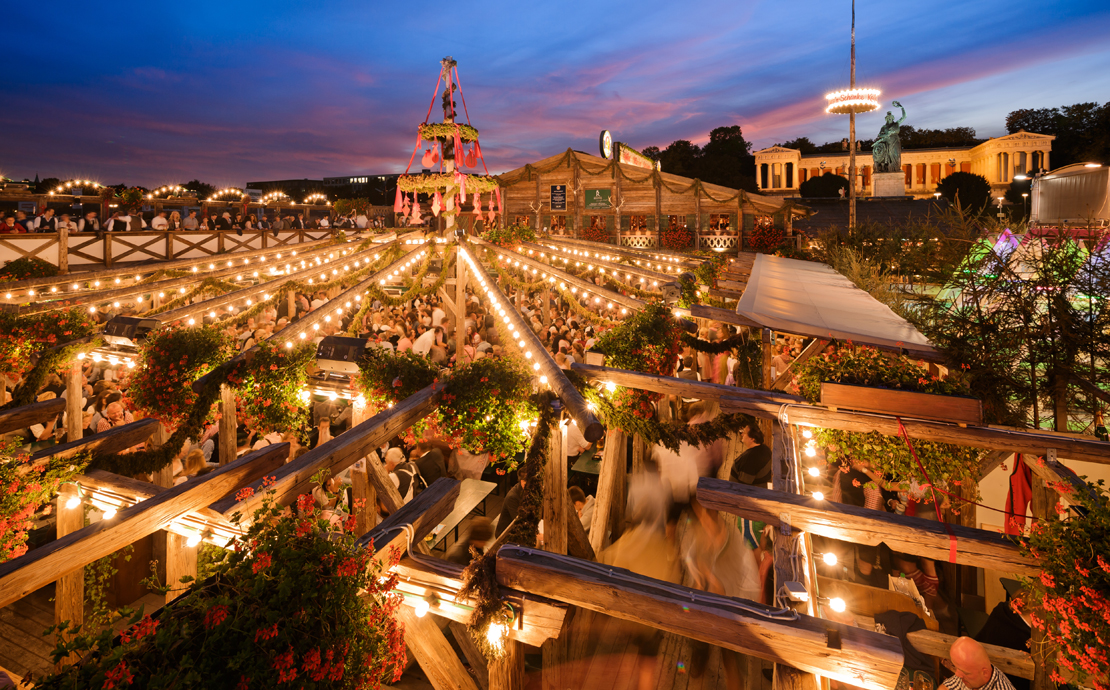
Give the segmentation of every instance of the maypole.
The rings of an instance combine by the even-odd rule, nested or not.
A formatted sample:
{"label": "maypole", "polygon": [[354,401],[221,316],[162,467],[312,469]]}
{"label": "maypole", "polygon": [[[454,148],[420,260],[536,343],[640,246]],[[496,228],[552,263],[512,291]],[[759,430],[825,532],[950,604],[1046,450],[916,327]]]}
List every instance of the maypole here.
{"label": "maypole", "polygon": [[[459,214],[465,211],[473,217],[474,224],[481,222],[493,223],[501,211],[500,194],[497,181],[488,173],[478,140],[478,132],[470,122],[455,60],[449,56],[442,60],[439,78],[425,121],[418,128],[417,140],[405,174],[399,178],[394,211],[410,218],[413,225],[423,222],[419,196],[427,195],[433,217],[444,216],[447,233],[465,232],[465,225],[459,222]],[[418,175],[409,175],[417,154],[427,143],[431,145],[421,156],[422,167],[429,171]],[[429,122],[437,97],[442,99],[443,122]],[[459,123],[456,108],[456,93],[462,101],[466,123]],[[476,169],[480,162],[484,174],[468,173],[463,168]],[[487,212],[483,214],[483,197],[488,193]],[[440,84],[445,86],[441,95]]]}

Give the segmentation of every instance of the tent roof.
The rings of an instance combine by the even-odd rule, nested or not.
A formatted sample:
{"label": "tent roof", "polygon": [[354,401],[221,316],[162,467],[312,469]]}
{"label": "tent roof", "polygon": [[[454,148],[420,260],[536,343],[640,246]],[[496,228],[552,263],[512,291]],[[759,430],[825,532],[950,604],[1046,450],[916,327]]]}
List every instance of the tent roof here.
{"label": "tent roof", "polygon": [[870,345],[883,349],[904,351],[911,356],[934,360],[941,356],[929,341],[907,321],[826,264],[758,254],[747,286],[737,306],[737,313],[768,328],[802,336],[828,338]]}

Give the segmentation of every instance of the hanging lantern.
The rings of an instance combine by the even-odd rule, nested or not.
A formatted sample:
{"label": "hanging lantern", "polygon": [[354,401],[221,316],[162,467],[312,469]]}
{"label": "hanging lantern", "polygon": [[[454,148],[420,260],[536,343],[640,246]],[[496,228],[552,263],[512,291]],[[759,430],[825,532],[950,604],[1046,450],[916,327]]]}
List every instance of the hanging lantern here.
{"label": "hanging lantern", "polygon": [[465,154],[464,159],[465,164],[467,167],[474,168],[477,162],[476,148],[476,144],[471,146],[469,151]]}
{"label": "hanging lantern", "polygon": [[394,212],[401,212],[404,205],[402,192],[398,186],[394,207]]}
{"label": "hanging lantern", "polygon": [[429,149],[424,152],[421,160],[423,168],[431,168],[435,164],[434,149]]}

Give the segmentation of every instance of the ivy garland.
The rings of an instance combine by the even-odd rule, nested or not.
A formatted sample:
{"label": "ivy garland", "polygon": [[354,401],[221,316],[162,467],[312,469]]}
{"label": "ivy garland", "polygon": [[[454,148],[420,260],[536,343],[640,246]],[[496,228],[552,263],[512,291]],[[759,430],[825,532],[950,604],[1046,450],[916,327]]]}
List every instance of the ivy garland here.
{"label": "ivy garland", "polygon": [[[981,450],[956,445],[918,440],[912,443],[921,464],[928,476],[923,475],[904,440],[900,437],[871,433],[862,433],[831,429],[818,429],[813,433],[818,444],[827,448],[827,461],[847,466],[854,460],[867,460],[878,474],[890,476],[903,490],[911,488],[911,482],[923,487],[930,482],[958,486],[962,483],[976,481]],[[796,369],[800,393],[810,402],[819,403],[821,382],[828,382],[881,387],[944,395],[968,395],[969,391],[966,381],[957,373],[947,379],[931,376],[906,357],[889,357],[875,348],[859,346],[842,348],[812,358]],[[932,499],[926,491],[926,500]]]}
{"label": "ivy garland", "polygon": [[[397,182],[398,188],[403,192],[414,192],[418,194],[431,194],[457,186],[454,173],[430,173],[421,175],[401,175]],[[465,175],[466,190],[468,194],[481,194],[493,192],[499,185],[496,178],[483,175]]]}
{"label": "ivy garland", "polygon": [[240,289],[241,286],[214,277],[210,277],[205,279],[186,293],[157,307],[142,313],[142,317],[148,317],[187,305],[190,300],[203,295],[210,296],[223,294]]}
{"label": "ivy garland", "polygon": [[748,342],[749,338],[747,334],[737,334],[725,339],[712,342],[700,339],[693,335],[688,333],[682,333],[681,338],[684,345],[688,346],[697,351],[709,354],[720,354],[743,346]]}
{"label": "ivy garland", "polygon": [[418,132],[421,138],[426,141],[434,141],[454,138],[457,134],[463,142],[471,142],[479,139],[479,130],[468,124],[440,122],[442,123],[423,123],[418,126]]}
{"label": "ivy garland", "polygon": [[[434,254],[430,252],[415,276],[411,280],[411,285],[406,292],[398,296],[392,296],[387,293],[378,285],[369,285],[368,290],[369,295],[384,305],[389,306],[399,306],[417,297],[424,297],[435,293],[444,285],[449,273],[449,268],[454,264],[455,253],[451,252],[443,266],[440,275],[434,283],[428,286],[423,286],[423,279],[430,269]],[[357,316],[362,316],[373,300],[367,300]],[[356,327],[356,322],[353,318],[350,324],[352,328]]]}
{"label": "ivy garland", "polygon": [[[619,325],[603,333],[593,349],[604,354],[607,366],[665,376],[672,373],[681,349],[679,345],[681,329],[672,314],[662,304],[650,304],[633,313]],[[623,420],[615,426],[628,429],[632,424],[631,417],[646,419],[652,418],[655,412],[653,403],[662,396],[657,393],[620,387],[612,394],[613,415]]]}
{"label": "ivy garland", "polygon": [[[0,493],[0,563],[23,555],[27,550],[27,535],[33,524],[30,518],[56,495],[60,486],[83,472],[90,458],[83,454],[66,458],[49,456],[32,461],[29,455],[20,449],[17,443],[0,439],[0,486],[5,487]],[[49,507],[43,512],[50,513]]]}
{"label": "ivy garland", "polygon": [[104,344],[103,338],[97,337],[86,338],[47,350],[41,353],[38,360],[32,369],[25,374],[20,384],[12,393],[12,399],[4,405],[0,409],[12,409],[34,403],[39,392],[44,386],[49,375],[53,373],[58,373],[81,352],[90,350]]}
{"label": "ivy garland", "polygon": [[239,367],[228,375],[228,382],[236,388],[237,407],[241,422],[260,436],[273,432],[293,433],[303,439],[307,434],[308,419],[299,397],[300,390],[307,380],[307,365],[315,359],[316,345],[306,341],[288,350],[263,341],[249,361],[241,361]]}

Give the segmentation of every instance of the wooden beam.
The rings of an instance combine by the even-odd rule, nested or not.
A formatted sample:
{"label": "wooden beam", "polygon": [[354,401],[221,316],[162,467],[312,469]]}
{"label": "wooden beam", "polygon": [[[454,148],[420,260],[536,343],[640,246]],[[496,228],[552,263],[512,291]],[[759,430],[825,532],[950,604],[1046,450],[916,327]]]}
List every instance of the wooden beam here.
{"label": "wooden beam", "polygon": [[0,411],[0,434],[22,429],[37,423],[44,423],[66,410],[66,400],[59,398],[53,399]]}
{"label": "wooden beam", "polygon": [[416,659],[425,675],[435,690],[478,690],[478,686],[459,660],[455,652],[438,626],[435,618],[430,616],[416,617],[412,609],[406,606],[399,606],[397,615],[404,626],[404,635],[406,644]]}
{"label": "wooden beam", "polygon": [[[328,469],[337,474],[379,447],[386,441],[413,424],[435,408],[442,393],[442,387],[435,391],[429,386],[411,396],[392,408],[382,411],[336,438],[311,450],[273,472],[275,481],[272,487],[276,492],[278,503],[289,505],[302,493],[306,493],[311,488],[311,477],[322,469]],[[263,488],[260,481],[250,483],[256,495],[237,503],[234,499],[226,499],[211,506],[228,517],[237,511],[248,515],[261,504]],[[381,498],[383,487],[375,486]]]}
{"label": "wooden beam", "polygon": [[[502,600],[510,604],[519,616],[519,625],[513,625],[509,632],[510,638],[531,646],[540,647],[544,641],[559,637],[565,625],[569,607],[559,602],[501,586],[500,593]],[[425,565],[410,558],[405,558],[392,569],[400,579],[399,588],[421,596],[428,592],[428,586],[439,591],[458,592],[462,587],[462,574],[464,567],[458,564],[437,559],[434,571]],[[469,622],[471,613],[454,607],[441,607],[430,611],[435,614],[464,624]],[[454,601],[465,606],[474,607],[475,601],[471,599],[455,596]]]}
{"label": "wooden beam", "polygon": [[359,546],[373,551],[375,559],[388,560],[393,550],[399,550],[402,555],[407,552],[409,544],[417,545],[453,510],[461,485],[457,480],[441,477],[407,504],[389,516],[375,528],[361,537],[357,542]]}
{"label": "wooden beam", "polygon": [[[84,624],[85,601],[84,596],[84,568],[80,567],[75,570],[63,575],[57,579],[54,600],[55,607],[54,623],[70,622],[70,632],[76,627]],[[77,488],[69,483],[61,485],[55,504],[56,525],[57,535],[59,539],[84,528],[85,511],[83,505],[73,509],[66,508],[65,504],[70,499],[78,496]],[[73,635],[66,635],[71,639]]]}
{"label": "wooden beam", "polygon": [[195,580],[197,575],[199,545],[189,547],[187,538],[175,533],[169,532],[164,535],[166,540],[165,551],[165,585],[171,588],[165,593],[165,602],[169,603],[185,593],[189,585],[181,583],[182,578],[189,577]]}
{"label": "wooden beam", "polygon": [[[554,242],[543,240],[543,244],[524,242],[515,245],[528,251],[529,258],[535,259],[535,252],[549,254],[553,260],[565,258],[570,262],[583,262],[597,265],[606,270],[606,275],[615,275],[620,272],[654,281],[658,284],[657,291],[665,283],[674,281],[676,276],[641,267],[636,265],[618,264],[607,264],[600,256],[617,256],[615,251],[598,249],[594,251],[598,256],[594,258],[583,255],[581,249],[579,254],[560,252]],[[553,262],[551,266],[558,268]],[[617,277],[618,282],[623,282]],[[522,254],[525,252],[516,252]]]}
{"label": "wooden beam", "polygon": [[[993,665],[1006,674],[1029,679],[1033,679],[1034,667],[1032,657],[1026,652],[989,644],[982,644]],[[906,636],[909,642],[920,652],[942,659],[949,659],[951,647],[957,637],[925,629],[909,633]]]}
{"label": "wooden beam", "polygon": [[811,358],[823,352],[827,347],[831,341],[826,339],[814,338],[802,351],[787,367],[784,371],[779,373],[770,386],[770,390],[784,390],[790,382],[795,370]]}
{"label": "wooden beam", "polygon": [[489,665],[484,654],[479,648],[464,624],[454,621],[449,621],[448,628],[470,666],[471,672],[479,686],[484,690],[489,690]]}
{"label": "wooden beam", "polygon": [[1101,501],[1099,492],[1089,485],[1072,470],[1061,463],[1055,456],[1054,449],[1050,449],[1044,458],[1022,455],[1023,462],[1047,485],[1056,484],[1070,485],[1076,490],[1085,493],[1097,501]]}
{"label": "wooden beam", "polygon": [[356,462],[350,470],[352,498],[355,503],[362,502],[361,509],[355,505],[351,506],[352,512],[356,519],[356,533],[363,534],[369,531],[377,524],[377,493],[369,481],[368,476],[366,459]]}
{"label": "wooden beam", "polygon": [[[801,530],[846,542],[873,545],[885,542],[891,549],[948,562],[953,544],[943,523],[854,506],[704,477],[698,481],[697,498],[705,507],[777,525],[782,514],[789,514],[792,525]],[[949,525],[955,538],[956,563],[1034,576],[1041,572],[1034,559],[1022,556],[1016,544],[1000,534],[958,525]]]}
{"label": "wooden beam", "polygon": [[23,556],[0,565],[0,607],[6,606],[51,582],[158,530],[163,525],[187,513],[195,511],[235,489],[252,470],[251,463],[256,459],[288,453],[288,443],[269,446],[208,474],[172,488],[136,505],[120,510],[114,518],[91,525],[29,552]]}
{"label": "wooden beam", "polygon": [[580,518],[568,494],[565,502],[566,514],[565,518],[567,526],[567,552],[574,557],[592,561],[596,560],[596,556]]}
{"label": "wooden beam", "polygon": [[757,329],[762,328],[762,324],[728,309],[703,305],[693,305],[687,308],[681,308],[676,311],[680,315],[688,315],[695,318],[721,322],[732,325],[743,326]]}
{"label": "wooden beam", "polygon": [[237,416],[235,394],[234,389],[226,384],[220,384],[220,413],[218,437],[219,443],[219,456],[221,465],[229,463],[237,457],[238,448],[237,439]]}
{"label": "wooden beam", "polygon": [[511,638],[505,641],[505,649],[502,657],[489,664],[489,690],[525,690],[525,652],[523,644]]}
{"label": "wooden beam", "polygon": [[593,520],[588,538],[595,554],[609,545],[608,534],[610,517],[614,503],[620,494],[618,483],[625,481],[626,461],[626,437],[621,429],[608,429],[600,467],[597,492],[595,498]]}
{"label": "wooden beam", "polygon": [[[898,639],[847,625],[800,615],[793,619],[770,617],[772,608],[733,598],[742,607],[724,607],[710,594],[679,585],[654,580],[620,568],[593,564],[518,546],[504,546],[497,554],[497,576],[500,584],[765,659],[871,690],[887,690],[894,686],[904,660]],[[837,650],[829,647],[829,630],[839,634],[841,648]]]}
{"label": "wooden beam", "polygon": [[[526,342],[528,351],[532,351],[535,370],[548,378],[548,384],[562,402],[571,418],[575,420],[585,440],[592,443],[600,439],[604,433],[604,428],[591,410],[582,396],[568,379],[549,351],[516,309],[510,307],[505,310],[506,317],[519,333],[521,340]],[[477,282],[484,282],[491,295],[508,303],[508,300],[488,274],[482,264],[460,247],[460,261],[466,261]],[[495,247],[481,240],[474,240],[480,244]]]}
{"label": "wooden beam", "polygon": [[[963,426],[919,419],[901,419],[905,429],[910,438],[995,450],[1025,453],[1036,456],[1045,454],[1049,448],[1056,448],[1059,455],[1068,459],[1110,465],[1110,446],[1100,441],[1031,430],[1016,430],[982,426]],[[876,432],[891,436],[900,436],[898,419],[892,416],[831,410],[818,406],[801,404],[786,409],[791,424],[831,428],[863,433]],[[743,397],[724,397],[720,399],[721,411],[725,413],[744,413],[763,418],[775,418],[781,410],[781,405],[765,402],[742,393]]]}
{"label": "wooden beam", "polygon": [[154,432],[159,423],[156,419],[148,418],[127,424],[75,441],[44,448],[32,454],[32,459],[49,458],[68,458],[84,452],[91,452],[95,455],[109,455],[117,453],[147,440]]}
{"label": "wooden beam", "polygon": [[66,440],[70,442],[81,440],[84,432],[83,413],[84,407],[83,403],[84,397],[82,381],[83,375],[80,361],[73,361],[66,372]]}
{"label": "wooden beam", "polygon": [[[777,409],[783,405],[793,405],[806,404],[803,398],[780,392],[750,389],[632,371],[603,366],[576,363],[571,366],[572,370],[594,380],[613,383],[621,386],[665,394],[705,400],[720,400],[727,397],[741,397],[757,400]],[[757,416],[771,418],[769,412]]]}
{"label": "wooden beam", "polygon": [[1009,451],[992,451],[983,457],[979,464],[978,476],[980,480],[984,478],[1015,454]]}

